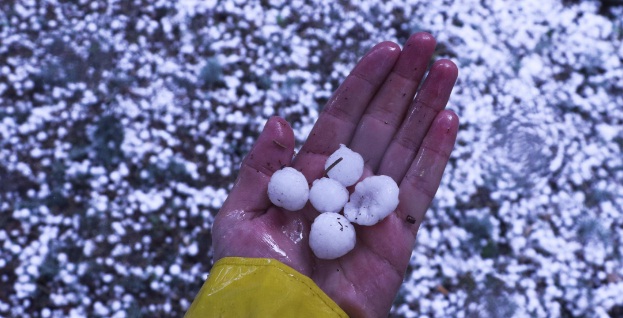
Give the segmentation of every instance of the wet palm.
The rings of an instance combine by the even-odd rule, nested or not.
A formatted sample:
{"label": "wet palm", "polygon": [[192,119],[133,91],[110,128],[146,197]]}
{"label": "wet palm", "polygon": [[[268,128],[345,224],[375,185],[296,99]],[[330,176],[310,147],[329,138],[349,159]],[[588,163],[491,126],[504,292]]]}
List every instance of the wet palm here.
{"label": "wet palm", "polygon": [[[238,179],[227,200],[219,212],[213,228],[215,259],[231,256],[274,258],[310,277],[350,316],[386,316],[403,279],[415,241],[417,230],[436,191],[454,143],[458,126],[458,117],[452,112],[444,109],[457,77],[457,68],[450,60],[440,60],[434,64],[420,87],[435,45],[434,37],[425,33],[412,35],[401,52],[396,44],[388,42],[380,43],[366,54],[328,102],[302,149],[293,161],[294,138],[291,128],[283,119],[275,117],[270,119],[252,150],[244,160]],[[310,183],[323,175],[325,159],[338,147],[341,142],[362,155],[366,163],[365,175],[380,174],[392,176],[400,186],[400,202],[397,210],[380,223],[370,227],[356,226],[357,240],[355,248],[345,256],[334,260],[322,260],[315,257],[308,246],[308,236],[311,223],[318,214],[309,203],[301,211],[293,212],[283,210],[271,204],[266,193],[268,181],[273,172],[285,165],[294,167],[302,172]]]}

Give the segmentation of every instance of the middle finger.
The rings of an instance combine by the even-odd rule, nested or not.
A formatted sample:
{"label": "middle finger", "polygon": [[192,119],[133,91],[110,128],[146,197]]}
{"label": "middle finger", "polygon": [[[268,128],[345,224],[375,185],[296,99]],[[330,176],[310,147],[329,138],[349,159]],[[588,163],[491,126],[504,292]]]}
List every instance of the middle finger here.
{"label": "middle finger", "polygon": [[366,110],[358,125],[356,132],[350,145],[351,149],[361,154],[370,170],[375,172],[387,147],[402,121],[405,113],[412,101],[432,56],[436,43],[433,36],[424,32],[413,35],[408,39],[392,71],[383,84]]}

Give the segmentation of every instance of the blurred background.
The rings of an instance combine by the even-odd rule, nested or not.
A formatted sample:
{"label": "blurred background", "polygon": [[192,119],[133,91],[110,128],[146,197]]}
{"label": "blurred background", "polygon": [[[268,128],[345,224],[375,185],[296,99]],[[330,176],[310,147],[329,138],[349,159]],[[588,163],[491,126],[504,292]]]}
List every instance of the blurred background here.
{"label": "blurred background", "polygon": [[429,31],[439,40],[435,58],[451,58],[460,68],[460,76],[448,106],[462,117],[459,136],[441,187],[421,229],[404,285],[395,300],[392,317],[623,317],[623,3],[619,1],[504,1],[500,0],[414,1],[273,1],[199,0],[167,1],[5,0],[0,3],[0,316],[13,317],[180,317],[187,309],[211,268],[211,224],[234,181],[241,161],[269,116],[279,115],[291,122],[300,147],[329,96],[364,52],[383,39],[403,43],[412,32]]}

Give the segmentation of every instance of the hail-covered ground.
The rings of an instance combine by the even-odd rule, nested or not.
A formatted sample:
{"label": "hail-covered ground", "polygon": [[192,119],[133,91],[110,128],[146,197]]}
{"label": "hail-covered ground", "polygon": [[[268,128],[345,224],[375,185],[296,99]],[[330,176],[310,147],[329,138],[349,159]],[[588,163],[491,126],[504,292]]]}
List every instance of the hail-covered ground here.
{"label": "hail-covered ground", "polygon": [[0,5],[0,316],[83,317],[181,316],[191,303],[211,267],[211,224],[235,178],[240,163],[269,116],[281,115],[292,124],[300,147],[329,96],[364,52],[383,39],[404,42],[411,32],[428,31],[438,38],[437,58],[451,58],[460,68],[460,77],[448,106],[461,116],[459,137],[441,187],[421,230],[404,283],[390,314],[397,317],[621,317],[623,313],[623,12],[615,1],[391,1],[373,5],[365,1],[119,1],[2,1]]}

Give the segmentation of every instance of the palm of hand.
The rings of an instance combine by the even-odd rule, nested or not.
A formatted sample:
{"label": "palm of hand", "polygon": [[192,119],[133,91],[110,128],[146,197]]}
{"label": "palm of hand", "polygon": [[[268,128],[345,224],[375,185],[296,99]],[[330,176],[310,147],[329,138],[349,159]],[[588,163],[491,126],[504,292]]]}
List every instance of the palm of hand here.
{"label": "palm of hand", "polygon": [[[292,162],[294,139],[291,127],[281,118],[271,118],[248,156],[244,160],[237,182],[217,216],[213,229],[215,260],[229,256],[274,258],[308,276],[350,316],[386,316],[402,281],[415,240],[417,230],[436,191],[453,145],[458,127],[458,119],[453,112],[443,111],[457,76],[456,66],[448,60],[441,60],[434,64],[414,100],[415,95],[435,46],[435,40],[429,34],[419,33],[409,38],[402,53],[395,44],[387,42],[375,46],[359,63],[329,101],[300,152]],[[286,164],[303,172],[309,182],[322,176],[326,159],[341,143],[362,154],[367,165],[363,175],[382,174],[391,176],[400,185],[400,202],[397,210],[380,223],[370,227],[356,226],[357,240],[355,248],[344,256],[334,260],[323,260],[316,258],[309,247],[308,236],[311,224],[318,213],[309,203],[301,211],[293,212],[283,210],[271,204],[266,193],[268,181],[273,172]]]}

